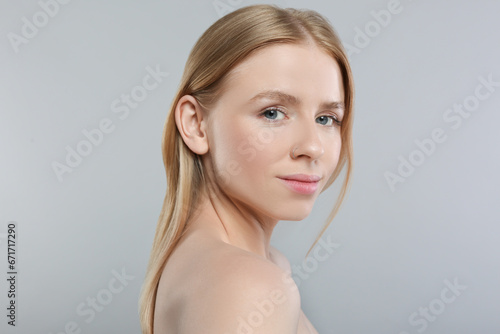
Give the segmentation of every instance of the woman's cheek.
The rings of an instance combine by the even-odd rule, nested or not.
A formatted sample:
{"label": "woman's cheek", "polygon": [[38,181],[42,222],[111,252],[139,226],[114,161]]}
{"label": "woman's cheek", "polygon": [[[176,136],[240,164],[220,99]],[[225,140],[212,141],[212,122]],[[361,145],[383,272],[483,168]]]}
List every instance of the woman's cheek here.
{"label": "woman's cheek", "polygon": [[215,172],[223,186],[235,181],[237,177],[241,175],[246,165],[257,157],[256,151],[250,144],[250,139],[251,135],[248,133],[248,129],[237,124],[229,124],[224,128],[220,127],[218,133],[213,137],[217,140],[213,143],[214,145],[213,156],[215,168]]}

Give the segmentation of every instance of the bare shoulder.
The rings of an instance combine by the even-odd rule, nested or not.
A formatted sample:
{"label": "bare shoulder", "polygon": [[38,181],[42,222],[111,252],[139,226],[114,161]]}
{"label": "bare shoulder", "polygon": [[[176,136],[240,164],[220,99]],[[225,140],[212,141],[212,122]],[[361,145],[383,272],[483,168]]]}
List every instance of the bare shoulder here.
{"label": "bare shoulder", "polygon": [[198,261],[198,279],[203,284],[197,284],[184,305],[181,315],[182,319],[178,333],[187,334],[204,332],[208,334],[233,333],[238,332],[245,333],[258,332],[263,334],[270,333],[296,334],[299,319],[301,314],[300,303],[300,296],[296,286],[281,267],[258,256],[226,244],[222,244],[201,255],[202,261]]}

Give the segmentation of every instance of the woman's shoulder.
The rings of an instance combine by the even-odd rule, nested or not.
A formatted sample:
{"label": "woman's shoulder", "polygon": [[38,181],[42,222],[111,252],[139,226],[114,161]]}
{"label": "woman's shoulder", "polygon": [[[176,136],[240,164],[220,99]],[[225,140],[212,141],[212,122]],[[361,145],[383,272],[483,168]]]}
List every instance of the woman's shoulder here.
{"label": "woman's shoulder", "polygon": [[[224,333],[223,329],[231,332],[255,330],[256,325],[262,330],[283,333],[296,333],[296,328],[300,313],[300,296],[294,282],[287,274],[287,258],[274,248],[271,250],[273,262],[221,241],[207,240],[192,238],[179,247],[180,252],[176,253],[171,264],[182,264],[182,269],[173,274],[177,276],[176,283],[176,294],[179,300],[177,311],[178,322],[183,328],[177,327],[178,333]],[[194,323],[191,319],[198,319]]]}
{"label": "woman's shoulder", "polygon": [[219,287],[225,289],[233,287],[238,288],[254,288],[258,290],[264,288],[268,285],[279,287],[290,283],[286,279],[286,274],[290,272],[290,265],[287,259],[280,251],[273,247],[270,248],[271,261],[255,254],[219,240],[192,240],[193,244],[184,245],[192,251],[186,252],[185,256],[190,258],[185,258],[186,268],[189,271],[188,276],[193,277],[200,283],[197,288],[204,289],[209,285],[214,288]]}
{"label": "woman's shoulder", "polygon": [[198,273],[203,273],[205,279],[210,279],[213,275],[216,277],[234,274],[252,272],[262,272],[261,278],[270,278],[274,279],[276,274],[280,276],[291,271],[288,259],[279,250],[272,246],[269,250],[271,261],[255,254],[232,245],[216,238],[210,237],[203,233],[192,233],[178,243],[171,255],[166,266],[172,268],[170,275],[182,276],[187,277],[199,277]]}
{"label": "woman's shoulder", "polygon": [[249,332],[255,331],[258,327],[259,331],[273,333],[296,333],[296,328],[300,314],[300,297],[292,282],[287,281],[286,273],[277,265],[255,255],[230,245],[221,245],[204,256],[205,262],[201,265],[204,283],[198,287],[198,293],[190,302],[192,307],[185,310],[185,319],[201,319],[188,333],[198,333],[202,328],[204,333]]}

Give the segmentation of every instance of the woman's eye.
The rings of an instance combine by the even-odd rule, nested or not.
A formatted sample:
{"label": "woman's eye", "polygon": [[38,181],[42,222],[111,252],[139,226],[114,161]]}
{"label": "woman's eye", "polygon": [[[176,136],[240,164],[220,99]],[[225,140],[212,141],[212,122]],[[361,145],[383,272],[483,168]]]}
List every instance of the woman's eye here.
{"label": "woman's eye", "polygon": [[272,120],[280,120],[284,118],[285,114],[281,111],[278,109],[272,108],[274,109],[268,109],[263,112],[263,114],[267,119]]}
{"label": "woman's eye", "polygon": [[316,122],[323,125],[330,126],[334,125],[334,123],[338,125],[341,125],[341,122],[337,120],[334,116],[321,116],[316,119]]}

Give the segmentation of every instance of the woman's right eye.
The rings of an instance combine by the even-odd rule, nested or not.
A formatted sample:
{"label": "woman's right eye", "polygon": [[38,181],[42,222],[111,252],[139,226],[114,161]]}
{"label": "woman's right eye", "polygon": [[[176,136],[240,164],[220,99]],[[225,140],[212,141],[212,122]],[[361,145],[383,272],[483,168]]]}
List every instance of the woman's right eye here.
{"label": "woman's right eye", "polygon": [[285,116],[284,112],[276,108],[269,108],[271,109],[267,109],[261,114],[265,117],[270,120],[280,120],[284,118]]}

